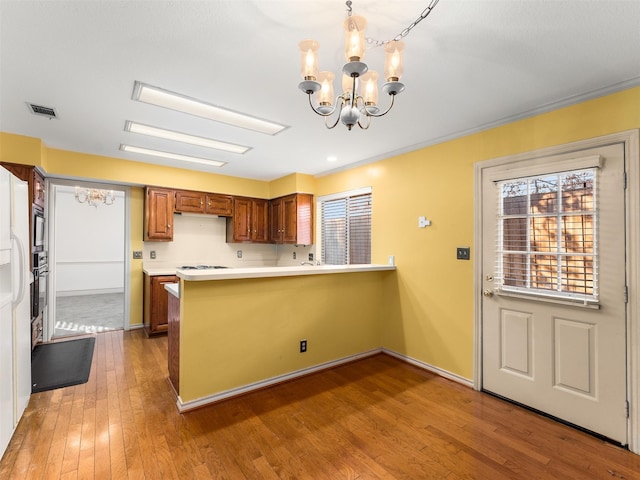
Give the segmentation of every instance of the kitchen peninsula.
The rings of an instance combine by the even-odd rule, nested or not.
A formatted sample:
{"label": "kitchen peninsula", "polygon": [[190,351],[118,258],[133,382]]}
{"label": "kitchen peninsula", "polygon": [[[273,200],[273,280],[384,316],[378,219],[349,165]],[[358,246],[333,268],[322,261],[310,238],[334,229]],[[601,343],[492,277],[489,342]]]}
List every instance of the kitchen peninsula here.
{"label": "kitchen peninsula", "polygon": [[[170,379],[178,395],[178,409],[184,411],[324,368],[378,352],[382,343],[381,334],[384,283],[395,279],[395,266],[379,265],[322,265],[316,266],[267,267],[208,270],[177,270],[178,284],[164,286],[169,292],[169,367]],[[300,343],[305,340],[306,352],[301,352]]]}

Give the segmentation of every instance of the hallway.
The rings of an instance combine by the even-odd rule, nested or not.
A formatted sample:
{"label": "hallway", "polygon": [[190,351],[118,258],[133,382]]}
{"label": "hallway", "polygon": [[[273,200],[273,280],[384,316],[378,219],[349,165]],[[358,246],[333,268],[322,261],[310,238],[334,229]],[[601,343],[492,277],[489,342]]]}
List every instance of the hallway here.
{"label": "hallway", "polygon": [[67,336],[105,332],[106,331],[123,329],[124,307],[124,293],[111,293],[107,294],[69,296],[57,296],[56,301],[56,314],[54,339]]}

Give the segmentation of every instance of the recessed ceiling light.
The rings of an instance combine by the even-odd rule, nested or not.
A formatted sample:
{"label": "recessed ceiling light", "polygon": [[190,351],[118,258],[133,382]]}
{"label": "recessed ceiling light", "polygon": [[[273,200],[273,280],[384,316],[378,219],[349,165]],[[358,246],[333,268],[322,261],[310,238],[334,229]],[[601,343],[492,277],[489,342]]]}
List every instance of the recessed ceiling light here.
{"label": "recessed ceiling light", "polygon": [[132,97],[135,100],[167,108],[243,128],[273,135],[287,128],[287,126],[272,122],[249,115],[234,111],[183,95],[136,81],[135,82]]}
{"label": "recessed ceiling light", "polygon": [[328,156],[327,159],[328,162],[333,162],[337,161],[337,157],[334,155],[330,155],[332,156]]}
{"label": "recessed ceiling light", "polygon": [[125,125],[125,131],[171,140],[175,141],[224,151],[233,153],[242,154],[246,153],[251,148],[245,146],[228,143],[208,138],[191,135],[142,124],[130,121],[127,121]]}
{"label": "recessed ceiling light", "polygon": [[200,164],[218,167],[220,167],[226,164],[226,162],[184,155],[134,146],[123,144],[120,145],[120,150],[133,153],[136,153],[153,156]]}

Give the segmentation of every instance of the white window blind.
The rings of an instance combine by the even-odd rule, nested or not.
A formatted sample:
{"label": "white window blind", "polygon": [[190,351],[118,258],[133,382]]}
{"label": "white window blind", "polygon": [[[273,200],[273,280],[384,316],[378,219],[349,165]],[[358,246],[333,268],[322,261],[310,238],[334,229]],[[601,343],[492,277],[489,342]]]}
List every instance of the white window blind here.
{"label": "white window blind", "polygon": [[588,302],[598,302],[597,209],[597,168],[507,180],[497,183],[499,216],[497,240],[498,283],[501,291],[551,296]]}
{"label": "white window blind", "polygon": [[322,263],[339,265],[348,264],[367,264],[371,262],[371,191],[367,193],[361,193],[352,195],[346,194],[342,197],[336,197],[320,200],[321,238],[321,249]]}

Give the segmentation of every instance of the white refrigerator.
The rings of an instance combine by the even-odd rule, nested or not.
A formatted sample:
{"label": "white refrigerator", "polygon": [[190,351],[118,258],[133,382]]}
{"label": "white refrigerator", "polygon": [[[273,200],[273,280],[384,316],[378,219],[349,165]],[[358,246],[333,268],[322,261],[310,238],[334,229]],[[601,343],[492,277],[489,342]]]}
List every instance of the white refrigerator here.
{"label": "white refrigerator", "polygon": [[31,390],[31,338],[30,305],[30,284],[32,280],[29,262],[29,200],[27,183],[20,180],[5,169],[0,166],[0,456],[2,456],[29,401]]}

